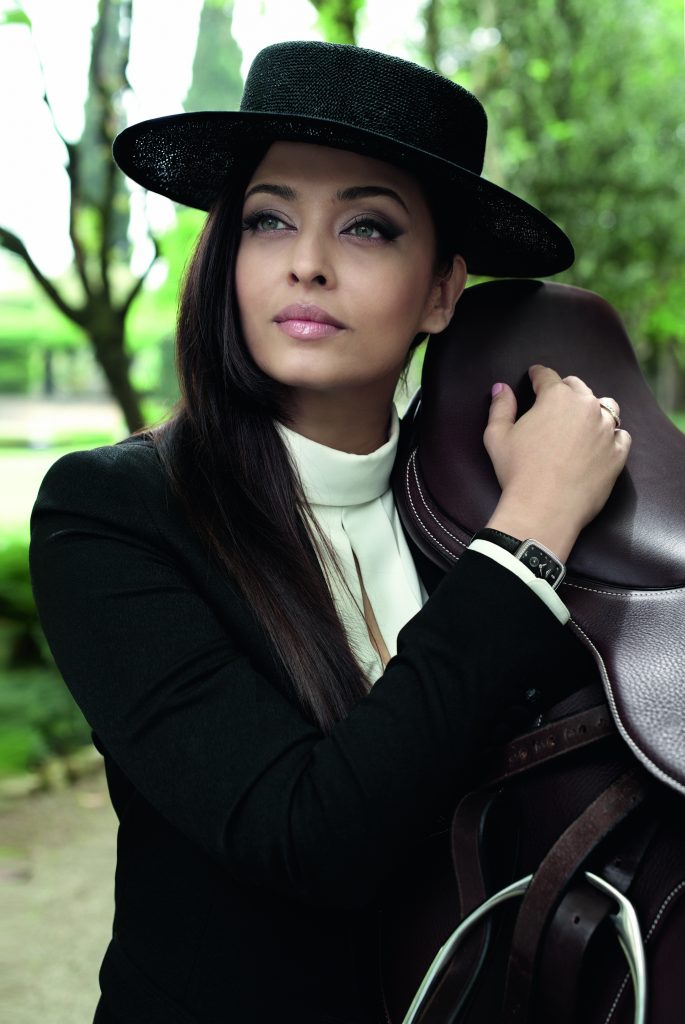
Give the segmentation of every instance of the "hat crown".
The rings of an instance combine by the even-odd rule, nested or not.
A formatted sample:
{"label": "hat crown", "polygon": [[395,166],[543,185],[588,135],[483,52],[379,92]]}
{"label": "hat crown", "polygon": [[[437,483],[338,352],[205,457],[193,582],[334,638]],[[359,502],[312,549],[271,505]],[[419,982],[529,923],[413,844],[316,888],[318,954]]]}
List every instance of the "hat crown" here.
{"label": "hat crown", "polygon": [[262,113],[335,122],[374,133],[457,164],[477,174],[482,170],[487,130],[486,115],[479,101],[464,88],[423,67],[395,57],[351,45],[313,42],[289,42],[268,46],[255,57],[247,78],[240,109],[246,113]]}

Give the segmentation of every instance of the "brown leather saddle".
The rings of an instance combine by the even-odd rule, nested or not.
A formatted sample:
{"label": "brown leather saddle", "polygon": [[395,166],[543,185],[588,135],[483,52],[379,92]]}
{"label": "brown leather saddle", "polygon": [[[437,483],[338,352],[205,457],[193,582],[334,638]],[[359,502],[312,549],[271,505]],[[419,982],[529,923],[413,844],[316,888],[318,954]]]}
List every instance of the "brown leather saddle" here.
{"label": "brown leather saddle", "polygon": [[[446,844],[438,833],[425,843],[412,870],[386,902],[381,917],[381,985],[386,1019],[394,1024],[475,1024],[541,1022],[604,1024],[643,1020],[648,988],[651,1023],[669,1022],[685,999],[685,979],[673,963],[685,950],[685,845],[681,797],[685,790],[685,437],[661,411],[642,374],[623,325],[614,310],[597,295],[570,286],[527,280],[490,282],[467,289],[447,330],[429,341],[420,391],[407,412],[392,484],[405,529],[425,556],[444,571],[452,566],[493,511],[501,492],[482,440],[494,381],[507,381],[516,391],[520,415],[534,402],[526,369],[536,361],[584,379],[598,396],[615,396],[633,443],[628,462],[602,512],[582,533],[572,552],[559,593],[571,612],[570,626],[594,657],[602,684],[579,679],[577,692],[492,757],[471,793],[465,794],[454,813]],[[620,939],[630,965],[632,987],[614,935],[605,942],[606,927],[624,914],[635,913],[635,934]],[[508,892],[518,906],[508,922],[478,916]],[[465,945],[450,945],[467,926],[471,931]],[[427,980],[442,955],[442,966]]]}
{"label": "brown leather saddle", "polygon": [[534,397],[527,375],[527,366],[540,361],[565,376],[573,373],[585,380],[597,396],[611,395],[620,403],[622,424],[634,438],[628,462],[601,514],[583,531],[572,552],[559,594],[572,614],[571,626],[591,651],[597,663],[616,727],[637,759],[660,780],[685,794],[685,438],[659,407],[642,374],[622,322],[609,304],[593,293],[565,285],[528,280],[505,280],[478,285],[466,291],[447,330],[429,340],[420,395],[408,412],[414,423],[397,464],[394,485],[396,501],[405,527],[420,549],[443,569],[454,564],[476,531],[485,525],[499,498],[499,486],[482,441],[494,381],[504,380],[515,389],[520,415],[530,408]]}

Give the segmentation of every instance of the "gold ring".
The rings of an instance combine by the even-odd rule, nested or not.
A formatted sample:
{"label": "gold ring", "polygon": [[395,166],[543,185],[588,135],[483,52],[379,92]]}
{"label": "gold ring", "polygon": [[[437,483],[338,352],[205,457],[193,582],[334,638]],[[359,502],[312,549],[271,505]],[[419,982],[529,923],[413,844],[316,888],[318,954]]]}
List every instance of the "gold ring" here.
{"label": "gold ring", "polygon": [[615,429],[619,429],[621,425],[621,421],[619,416],[613,408],[607,404],[600,402],[600,407],[609,413],[612,417],[614,421],[615,425]]}

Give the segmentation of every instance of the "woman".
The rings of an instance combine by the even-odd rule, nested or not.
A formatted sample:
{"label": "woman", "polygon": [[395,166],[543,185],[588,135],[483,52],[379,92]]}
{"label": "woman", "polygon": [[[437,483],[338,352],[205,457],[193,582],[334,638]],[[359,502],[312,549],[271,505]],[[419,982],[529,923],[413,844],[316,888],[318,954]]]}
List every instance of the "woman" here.
{"label": "woman", "polygon": [[[314,43],[287,43],[262,50],[250,71],[240,112],[181,115],[133,126],[114,145],[119,166],[148,188],[211,211],[186,277],[177,329],[181,406],[169,423],[112,447],[66,456],[49,471],[33,517],[32,573],[41,619],[58,664],[94,730],[120,823],[113,937],[102,968],[98,1022],[371,1022],[377,1020],[373,923],[382,885],[453,806],[469,763],[495,727],[517,715],[531,690],[550,702],[589,668],[585,653],[564,626],[568,614],[555,591],[492,541],[479,541],[440,583],[402,533],[388,485],[399,429],[391,397],[414,342],[448,324],[470,268],[485,274],[544,274],[565,268],[573,257],[568,239],[536,210],[479,177],[486,132],[482,107],[460,87],[409,63],[361,49]],[[612,399],[598,400],[582,382],[539,366],[530,369],[537,402],[518,422],[512,389],[496,381],[486,443],[503,489],[489,527],[542,543],[563,562],[584,524],[602,507],[627,456],[630,437],[615,428]]]}

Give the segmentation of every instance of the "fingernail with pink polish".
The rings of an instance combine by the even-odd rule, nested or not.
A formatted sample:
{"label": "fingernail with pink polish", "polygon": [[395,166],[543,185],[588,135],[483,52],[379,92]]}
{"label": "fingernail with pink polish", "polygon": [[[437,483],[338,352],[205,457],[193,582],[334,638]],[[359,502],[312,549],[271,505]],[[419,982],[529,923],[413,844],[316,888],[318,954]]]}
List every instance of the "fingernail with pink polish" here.
{"label": "fingernail with pink polish", "polygon": [[491,390],[491,394],[493,398],[500,394],[504,388],[504,383],[498,382],[493,385]]}

